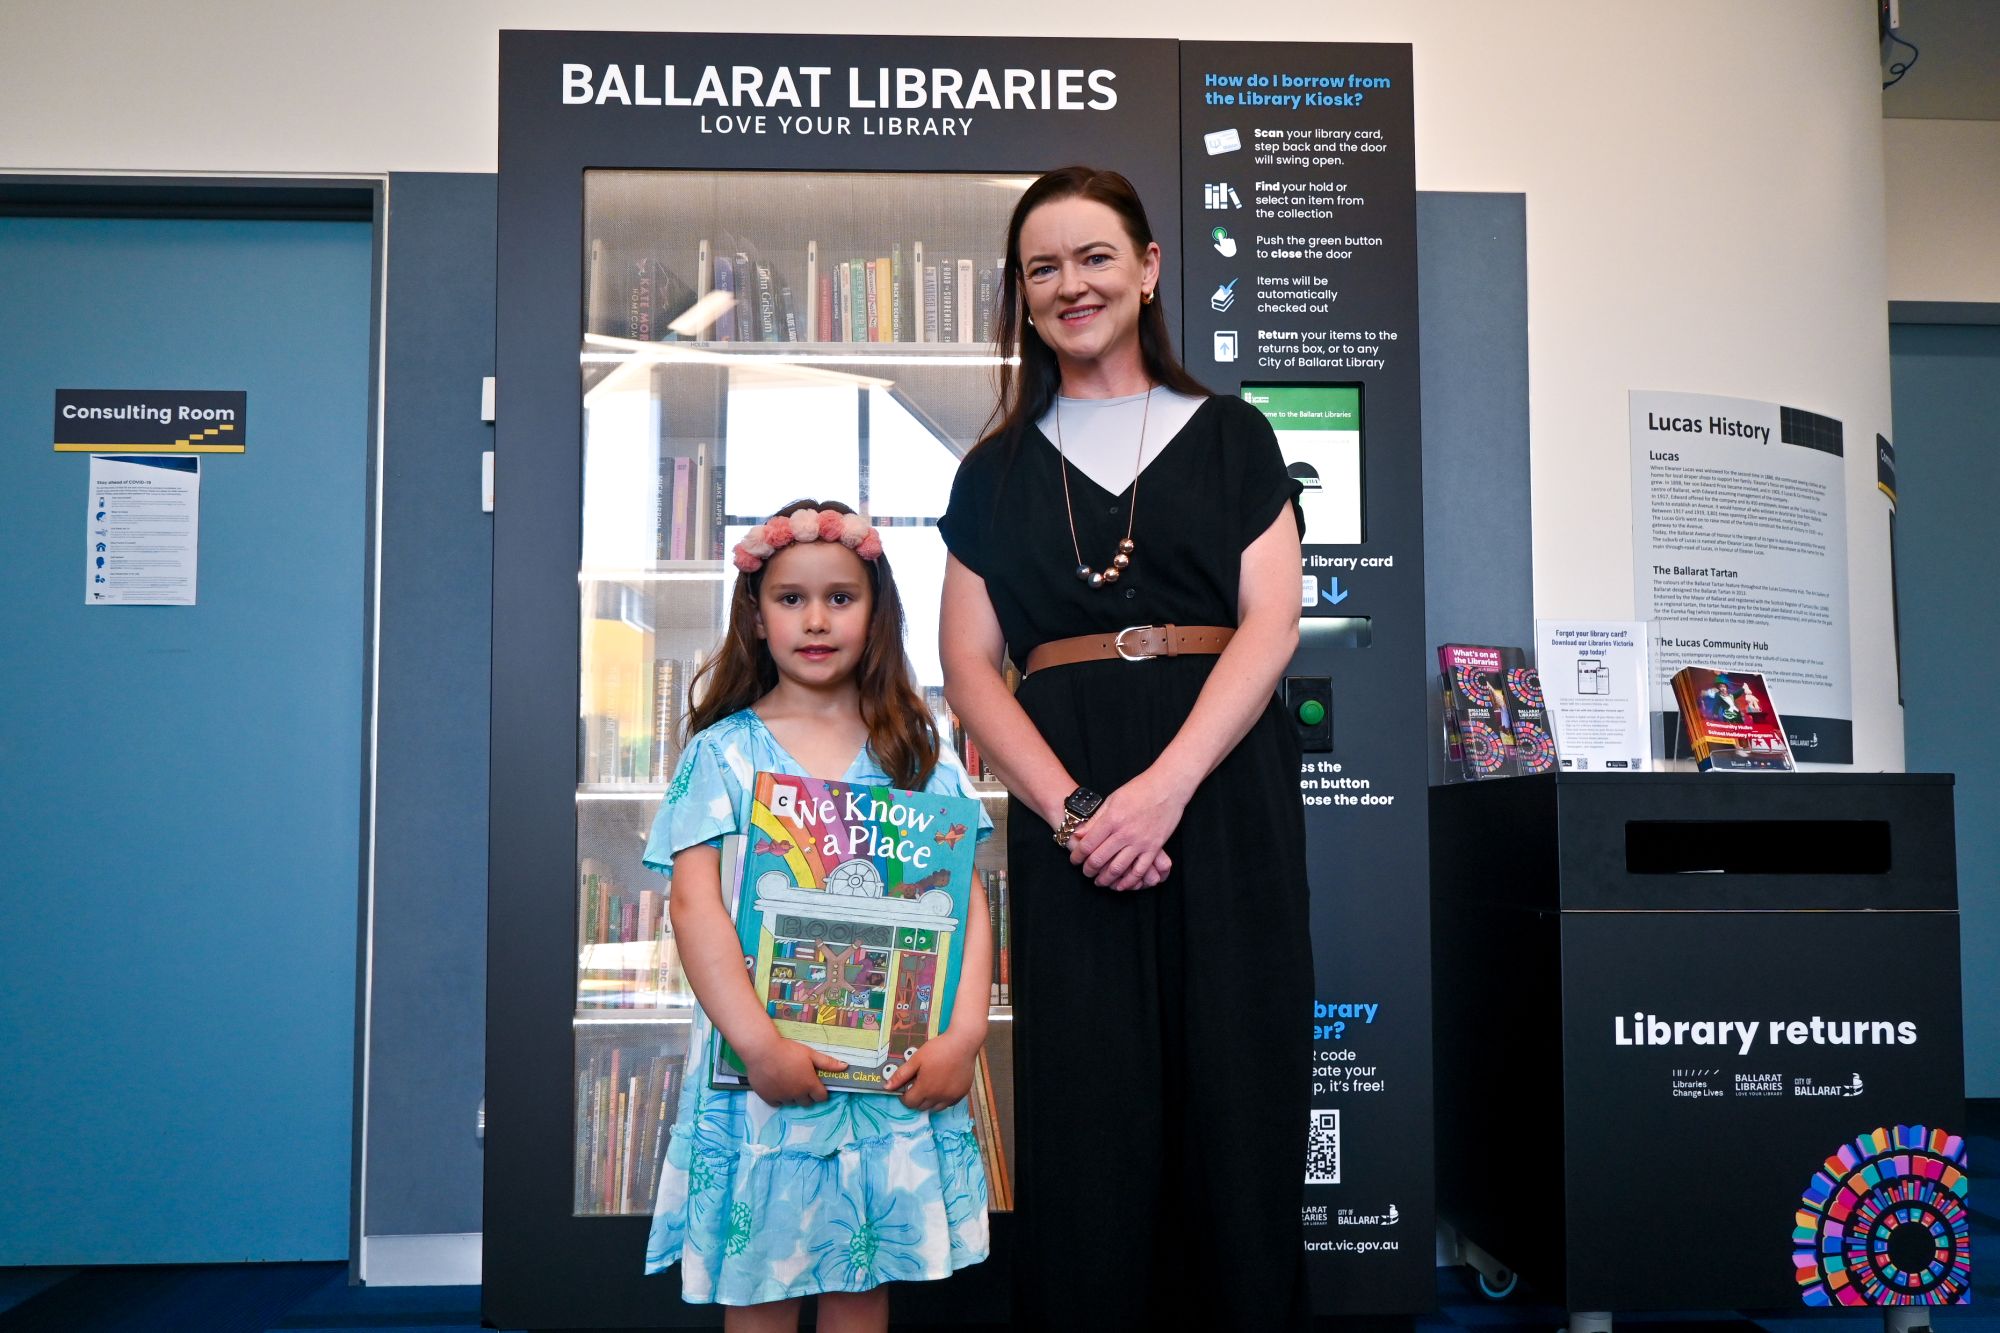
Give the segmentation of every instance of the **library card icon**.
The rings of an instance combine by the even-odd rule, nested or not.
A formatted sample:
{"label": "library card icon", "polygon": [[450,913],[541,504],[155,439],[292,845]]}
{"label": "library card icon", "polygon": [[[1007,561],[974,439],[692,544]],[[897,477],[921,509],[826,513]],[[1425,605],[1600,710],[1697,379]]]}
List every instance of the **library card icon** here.
{"label": "library card icon", "polygon": [[1240,150],[1241,142],[1238,130],[1232,127],[1204,134],[1204,144],[1209,155],[1217,155]]}

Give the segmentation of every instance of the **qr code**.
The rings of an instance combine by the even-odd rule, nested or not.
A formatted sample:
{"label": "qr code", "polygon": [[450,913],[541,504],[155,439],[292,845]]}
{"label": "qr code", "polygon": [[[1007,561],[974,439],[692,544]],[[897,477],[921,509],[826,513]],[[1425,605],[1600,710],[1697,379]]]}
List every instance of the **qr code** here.
{"label": "qr code", "polygon": [[1305,1183],[1315,1185],[1339,1184],[1341,1180],[1340,1164],[1341,1156],[1340,1110],[1314,1110],[1310,1112],[1308,1149]]}

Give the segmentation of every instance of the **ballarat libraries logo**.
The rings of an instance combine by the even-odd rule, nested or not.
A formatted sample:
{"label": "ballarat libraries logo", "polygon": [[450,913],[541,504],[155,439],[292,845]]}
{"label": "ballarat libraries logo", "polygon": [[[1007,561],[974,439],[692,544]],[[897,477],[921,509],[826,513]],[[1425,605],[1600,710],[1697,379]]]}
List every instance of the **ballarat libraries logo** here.
{"label": "ballarat libraries logo", "polygon": [[1914,1125],[1878,1128],[1860,1136],[1825,1160],[1803,1193],[1795,1218],[1793,1263],[1804,1304],[1817,1307],[1969,1304],[1970,1300],[1970,1251],[1965,1147],[1962,1138],[1944,1130]]}
{"label": "ballarat libraries logo", "polygon": [[1314,1109],[1309,1114],[1309,1134],[1305,1181],[1309,1185],[1335,1185],[1341,1183],[1341,1112],[1336,1109]]}

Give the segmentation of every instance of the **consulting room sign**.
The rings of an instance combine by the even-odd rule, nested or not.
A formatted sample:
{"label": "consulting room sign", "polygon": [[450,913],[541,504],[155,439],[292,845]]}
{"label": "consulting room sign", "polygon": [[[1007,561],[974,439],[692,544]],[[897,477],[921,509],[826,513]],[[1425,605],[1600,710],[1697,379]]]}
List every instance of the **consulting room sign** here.
{"label": "consulting room sign", "polygon": [[238,391],[57,389],[55,397],[53,447],[56,452],[115,453],[203,453],[244,452],[247,444],[247,392]]}

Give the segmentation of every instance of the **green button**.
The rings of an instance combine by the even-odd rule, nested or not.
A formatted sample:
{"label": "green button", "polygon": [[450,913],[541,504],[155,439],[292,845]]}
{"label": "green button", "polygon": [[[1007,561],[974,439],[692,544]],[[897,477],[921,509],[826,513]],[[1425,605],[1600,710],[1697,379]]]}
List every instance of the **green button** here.
{"label": "green button", "polygon": [[1317,726],[1326,718],[1326,709],[1324,704],[1317,700],[1307,700],[1299,706],[1297,712],[1298,720],[1308,726]]}

